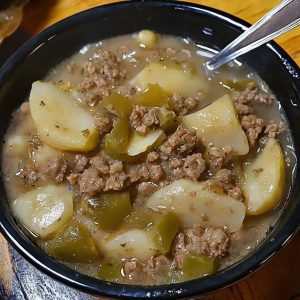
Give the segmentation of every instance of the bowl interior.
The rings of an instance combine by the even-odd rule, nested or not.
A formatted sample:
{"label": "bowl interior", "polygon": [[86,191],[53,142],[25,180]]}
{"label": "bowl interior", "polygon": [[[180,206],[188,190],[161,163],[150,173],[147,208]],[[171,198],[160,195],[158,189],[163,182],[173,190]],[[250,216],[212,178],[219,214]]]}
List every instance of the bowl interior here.
{"label": "bowl interior", "polygon": [[[110,37],[135,32],[144,28],[151,29],[164,34],[169,34],[191,39],[200,44],[216,50],[221,49],[240,34],[246,28],[247,24],[240,20],[228,15],[208,8],[180,2],[158,1],[149,1],[145,2],[131,1],[95,8],[71,17],[51,27],[29,41],[3,66],[0,72],[0,135],[2,139],[10,119],[10,115],[28,95],[33,81],[43,78],[50,69],[86,44]],[[299,200],[300,190],[299,185],[294,185],[285,209],[278,223],[263,243],[247,257],[235,265],[215,275],[181,284],[175,284],[171,286],[148,287],[124,286],[105,282],[79,274],[48,257],[26,237],[16,224],[10,213],[3,184],[1,182],[0,219],[0,227],[8,239],[24,256],[41,269],[52,276],[75,287],[93,293],[111,297],[150,297],[161,298],[167,296],[171,298],[185,297],[207,292],[229,284],[241,278],[255,269],[276,252],[290,237],[299,222],[300,210],[300,204]],[[276,44],[272,43],[267,46],[263,46],[242,57],[241,60],[254,70],[269,85],[280,102],[289,122],[295,144],[296,153],[300,153],[300,126],[295,126],[300,118],[300,81],[299,68]],[[297,170],[294,182],[299,182],[299,175]]]}

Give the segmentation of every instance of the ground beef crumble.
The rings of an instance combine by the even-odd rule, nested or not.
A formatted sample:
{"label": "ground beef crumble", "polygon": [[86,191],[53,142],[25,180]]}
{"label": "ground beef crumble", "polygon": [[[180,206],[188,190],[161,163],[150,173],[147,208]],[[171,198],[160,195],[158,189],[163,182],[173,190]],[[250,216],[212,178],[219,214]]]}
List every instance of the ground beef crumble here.
{"label": "ground beef crumble", "polygon": [[215,173],[219,170],[224,167],[231,161],[233,154],[233,150],[231,146],[226,146],[222,148],[212,147],[210,148],[208,154],[209,154],[208,159],[208,163],[210,170],[214,173]]}
{"label": "ground beef crumble", "polygon": [[98,112],[95,116],[94,120],[95,126],[101,136],[102,136],[107,133],[110,132],[113,126],[113,121],[111,116],[107,114],[100,112]]}
{"label": "ground beef crumble", "polygon": [[103,190],[105,186],[105,181],[101,178],[99,176],[99,172],[96,168],[92,167],[89,168],[84,170],[84,171],[80,176],[78,180],[80,191],[81,192],[89,195],[93,195],[99,192],[103,191]]}
{"label": "ground beef crumble", "polygon": [[183,168],[186,177],[191,179],[195,181],[197,181],[202,173],[203,173],[206,167],[206,163],[204,159],[203,158],[201,153],[197,153],[195,154],[189,155],[186,159],[184,163]]}
{"label": "ground beef crumble", "polygon": [[171,102],[174,107],[174,111],[178,114],[181,115],[185,115],[194,111],[197,109],[199,109],[199,105],[201,101],[203,98],[203,94],[199,92],[196,96],[190,97],[185,98],[180,94],[176,92],[172,94],[171,98]]}
{"label": "ground beef crumble", "polygon": [[49,178],[55,181],[56,182],[62,182],[65,178],[68,166],[66,160],[60,157],[50,157],[42,167],[40,173],[47,178]]}
{"label": "ground beef crumble", "polygon": [[143,106],[136,105],[138,106],[135,106],[129,118],[132,129],[133,128],[139,133],[144,136],[149,130],[149,129],[153,128],[157,125],[159,125],[159,120],[157,116],[156,115],[156,109],[154,108],[150,108]]}
{"label": "ground beef crumble", "polygon": [[36,168],[33,166],[26,166],[21,168],[20,168],[16,175],[25,180],[30,184],[32,184],[39,180],[40,177],[38,172]]}
{"label": "ground beef crumble", "polygon": [[119,59],[110,51],[100,49],[96,51],[92,57],[85,63],[82,70],[84,77],[80,84],[80,91],[84,93],[84,102],[90,106],[94,106],[102,99],[108,96],[110,89],[116,85],[120,84],[125,78],[125,70],[121,70]]}
{"label": "ground beef crumble", "polygon": [[149,182],[141,182],[137,187],[138,194],[142,197],[147,197],[157,190],[158,187],[153,183]]}
{"label": "ground beef crumble", "polygon": [[187,235],[188,241],[186,245],[187,251],[197,254],[203,254],[208,255],[214,257],[221,257],[225,256],[228,252],[230,245],[230,236],[223,228],[210,226],[209,227],[205,227],[198,225],[195,228],[187,230]]}
{"label": "ground beef crumble", "polygon": [[246,133],[249,143],[250,147],[254,147],[258,138],[259,134],[262,132],[264,125],[264,120],[255,116],[256,115],[251,114],[250,115],[244,116],[242,116],[241,121],[242,128],[243,128]]}
{"label": "ground beef crumble", "polygon": [[150,163],[155,162],[159,160],[159,154],[155,151],[151,151],[153,152],[149,152],[147,155],[147,161]]}
{"label": "ground beef crumble", "polygon": [[250,114],[254,113],[253,112],[252,104],[256,102],[257,103],[271,105],[275,100],[276,99],[274,95],[270,95],[264,92],[260,91],[259,90],[255,82],[251,81],[247,86],[245,90],[241,91],[233,91],[232,94],[232,98],[235,104],[235,106],[240,117],[241,116]]}
{"label": "ground beef crumble", "polygon": [[197,137],[195,132],[183,127],[184,126],[179,126],[176,131],[176,132],[171,135],[159,148],[159,150],[161,153],[163,158],[166,159],[171,156],[175,154],[184,155],[190,153],[195,147],[197,143]]}
{"label": "ground beef crumble", "polygon": [[273,122],[269,122],[271,123],[267,125],[264,131],[264,134],[266,134],[268,138],[275,138],[279,135],[284,131],[286,130],[286,128],[283,122],[276,123],[272,121]]}
{"label": "ground beef crumble", "polygon": [[89,159],[83,155],[79,154],[78,154],[76,155],[75,156],[74,161],[75,165],[74,168],[76,172],[83,172],[87,165],[88,165],[89,161]]}

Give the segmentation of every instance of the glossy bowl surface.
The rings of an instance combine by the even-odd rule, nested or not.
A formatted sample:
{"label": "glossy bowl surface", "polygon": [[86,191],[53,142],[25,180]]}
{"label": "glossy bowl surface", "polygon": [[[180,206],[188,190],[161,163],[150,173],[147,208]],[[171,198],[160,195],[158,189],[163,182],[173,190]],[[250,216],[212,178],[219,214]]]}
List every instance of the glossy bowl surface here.
{"label": "glossy bowl surface", "polygon": [[[145,28],[154,30],[160,33],[175,35],[182,37],[190,38],[204,46],[218,50],[225,46],[247,28],[249,24],[237,18],[222,12],[207,7],[175,1],[133,1],[117,3],[94,8],[72,16],[50,27],[31,39],[14,54],[0,70],[0,135],[2,139],[9,123],[11,114],[28,95],[33,81],[43,78],[50,69],[86,44],[110,37],[135,32]],[[242,278],[255,270],[276,253],[290,238],[295,232],[300,220],[300,184],[294,184],[284,211],[277,225],[273,228],[265,241],[253,252],[238,263],[212,276],[173,285],[145,287],[115,284],[106,282],[80,274],[66,267],[47,256],[21,231],[10,213],[3,184],[0,184],[0,230],[14,247],[27,259],[34,265],[47,274],[66,284],[90,293],[108,297],[137,298],[184,298],[202,294],[227,286]],[[289,121],[296,151],[298,158],[300,151],[300,128],[299,124],[300,116],[300,77],[299,69],[289,56],[277,45],[272,42],[253,51],[240,59],[257,72],[260,76],[271,88],[279,100],[284,111]],[[300,183],[298,167],[295,173],[294,183]]]}

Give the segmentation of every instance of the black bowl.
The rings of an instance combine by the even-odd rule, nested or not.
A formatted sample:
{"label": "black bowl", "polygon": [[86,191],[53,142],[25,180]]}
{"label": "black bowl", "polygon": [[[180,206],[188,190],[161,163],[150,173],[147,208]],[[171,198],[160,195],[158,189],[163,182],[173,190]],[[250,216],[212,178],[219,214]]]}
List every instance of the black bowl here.
{"label": "black bowl", "polygon": [[[244,31],[250,25],[239,19],[219,11],[202,6],[180,2],[162,1],[132,1],[113,4],[91,9],[68,18],[50,27],[30,40],[14,54],[0,70],[0,134],[2,138],[7,128],[11,114],[28,95],[33,81],[43,78],[50,69],[86,44],[110,37],[134,32],[145,28],[152,29],[160,33],[189,37],[198,43],[217,50],[222,48]],[[285,208],[277,224],[258,248],[249,255],[236,264],[211,276],[182,283],[169,285],[148,287],[123,285],[101,281],[78,273],[66,267],[44,254],[22,231],[17,225],[9,210],[6,194],[3,184],[1,184],[0,219],[0,228],[7,239],[24,257],[41,270],[64,283],[87,292],[108,297],[139,298],[174,298],[188,297],[203,294],[226,286],[242,278],[255,270],[276,253],[291,237],[299,224],[300,214],[300,184],[294,184]],[[286,114],[294,140],[295,149],[298,157],[300,152],[300,128],[297,124],[300,119],[300,80],[299,69],[290,57],[278,46],[272,42],[242,57],[242,61],[248,64],[271,88],[279,100]],[[298,167],[295,174],[294,182],[300,182]]]}

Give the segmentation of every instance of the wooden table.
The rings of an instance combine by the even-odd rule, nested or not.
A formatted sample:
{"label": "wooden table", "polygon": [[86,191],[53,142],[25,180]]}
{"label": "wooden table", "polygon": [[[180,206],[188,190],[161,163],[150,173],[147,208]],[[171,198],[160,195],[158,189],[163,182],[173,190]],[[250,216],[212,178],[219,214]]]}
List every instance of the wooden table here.
{"label": "wooden table", "polygon": [[[300,233],[298,233],[290,243],[274,258],[262,268],[247,278],[232,286],[206,296],[204,300],[254,300],[275,300],[300,299]],[[8,245],[0,234],[0,300],[1,296],[11,300],[28,299],[36,300],[41,299],[58,300],[79,299],[92,299],[91,297],[65,287],[42,274],[23,259]],[[22,28],[31,35],[35,34],[54,23],[77,12],[99,5],[118,1],[94,0],[33,0],[25,9]],[[278,0],[193,0],[189,2],[198,3],[217,8],[237,16],[249,22],[253,23],[279,2]],[[300,27],[277,39],[277,41],[292,57],[300,66]]]}

